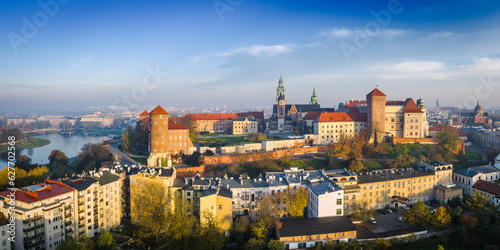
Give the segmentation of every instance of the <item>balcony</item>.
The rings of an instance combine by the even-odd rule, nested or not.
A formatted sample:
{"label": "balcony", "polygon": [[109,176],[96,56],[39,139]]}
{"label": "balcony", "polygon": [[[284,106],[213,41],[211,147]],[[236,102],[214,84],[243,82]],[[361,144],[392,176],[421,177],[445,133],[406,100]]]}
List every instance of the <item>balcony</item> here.
{"label": "balcony", "polygon": [[79,221],[81,221],[85,220],[85,217],[81,217],[80,216]]}
{"label": "balcony", "polygon": [[78,206],[83,206],[84,204],[83,200],[82,202],[80,202],[79,201]]}
{"label": "balcony", "polygon": [[42,222],[41,224],[31,227],[27,228],[23,228],[23,232],[26,232],[24,233],[28,232],[41,228],[45,227],[44,226],[44,225]]}
{"label": "balcony", "polygon": [[72,225],[72,221],[66,221],[64,224],[66,227]]}
{"label": "balcony", "polygon": [[24,236],[23,240],[25,244],[30,242],[30,241],[40,237],[43,237],[44,235],[43,231],[42,233],[38,233],[31,236],[25,237]]}
{"label": "balcony", "polygon": [[45,240],[43,239],[41,240],[40,241],[29,244],[24,243],[26,244],[24,244],[25,249],[28,249],[43,245],[45,242]]}
{"label": "balcony", "polygon": [[72,228],[68,228],[65,230],[65,234],[69,234],[73,233],[73,229]]}
{"label": "balcony", "polygon": [[42,216],[39,216],[35,217],[23,220],[23,224],[25,224],[35,222],[41,220],[43,220],[43,217]]}
{"label": "balcony", "polygon": [[67,213],[66,215],[65,213],[65,218],[70,218],[71,216],[72,218],[71,213]]}
{"label": "balcony", "polygon": [[86,225],[82,223],[80,224],[79,225],[79,229],[86,227],[84,226]]}

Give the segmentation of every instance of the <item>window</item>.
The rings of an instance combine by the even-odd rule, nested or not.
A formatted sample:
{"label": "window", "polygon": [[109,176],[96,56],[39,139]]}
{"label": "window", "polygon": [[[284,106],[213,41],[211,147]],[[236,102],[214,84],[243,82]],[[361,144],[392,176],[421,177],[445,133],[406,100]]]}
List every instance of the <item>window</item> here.
{"label": "window", "polygon": [[341,213],[342,209],[337,209],[337,215],[341,215]]}
{"label": "window", "polygon": [[342,203],[342,199],[337,199],[337,205],[341,205]]}
{"label": "window", "polygon": [[222,205],[219,205],[219,210],[222,210]]}

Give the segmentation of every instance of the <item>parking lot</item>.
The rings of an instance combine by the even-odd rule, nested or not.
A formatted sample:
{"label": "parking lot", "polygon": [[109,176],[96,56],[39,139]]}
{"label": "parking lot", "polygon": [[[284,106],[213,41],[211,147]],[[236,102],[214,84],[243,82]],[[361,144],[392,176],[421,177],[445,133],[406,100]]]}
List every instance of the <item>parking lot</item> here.
{"label": "parking lot", "polygon": [[371,231],[375,233],[379,233],[398,230],[408,227],[402,222],[399,222],[398,219],[401,215],[401,210],[403,209],[400,209],[396,212],[384,214],[383,214],[379,212],[376,212],[375,217],[377,224],[371,224],[370,222],[364,223],[363,224]]}

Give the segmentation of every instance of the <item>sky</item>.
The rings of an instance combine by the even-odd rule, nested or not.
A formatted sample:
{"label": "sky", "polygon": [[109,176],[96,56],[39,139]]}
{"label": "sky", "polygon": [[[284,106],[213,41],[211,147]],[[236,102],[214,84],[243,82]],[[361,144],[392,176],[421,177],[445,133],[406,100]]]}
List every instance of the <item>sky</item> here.
{"label": "sky", "polygon": [[494,0],[467,1],[463,0],[419,1],[414,0],[364,1],[281,1],[267,0],[259,1],[239,0],[135,1],[51,0],[29,1],[1,0],[0,8],[0,113],[32,113],[55,112],[94,106],[150,107],[157,105],[183,107],[268,105],[274,104],[279,77],[283,76],[287,103],[308,103],[315,85],[321,107],[332,107],[350,99],[363,99],[375,86],[385,93],[388,99],[423,98],[427,107],[434,108],[437,97],[443,106],[473,107],[479,99],[484,108],[500,106],[500,3]]}

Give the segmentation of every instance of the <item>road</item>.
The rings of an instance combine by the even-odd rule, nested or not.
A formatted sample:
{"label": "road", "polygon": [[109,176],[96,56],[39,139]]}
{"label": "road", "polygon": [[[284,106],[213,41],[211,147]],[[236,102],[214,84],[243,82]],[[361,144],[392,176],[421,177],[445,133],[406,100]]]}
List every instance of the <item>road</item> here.
{"label": "road", "polygon": [[114,155],[119,155],[121,158],[121,162],[122,164],[131,165],[140,165],[140,164],[136,162],[136,161],[129,157],[129,156],[118,149],[112,146],[109,146],[108,148],[110,152]]}

